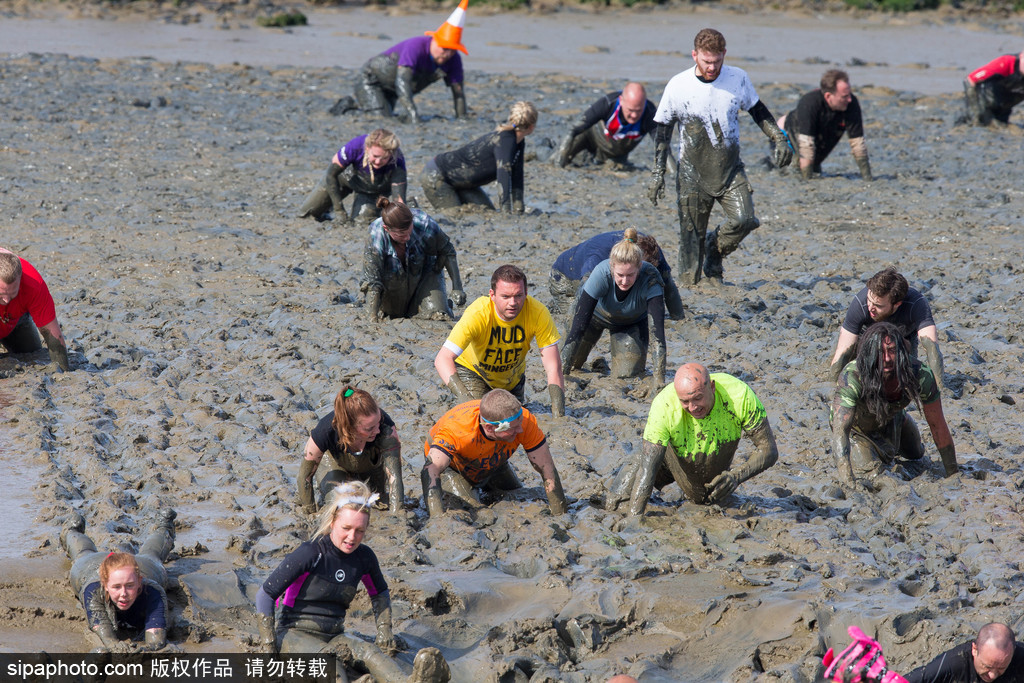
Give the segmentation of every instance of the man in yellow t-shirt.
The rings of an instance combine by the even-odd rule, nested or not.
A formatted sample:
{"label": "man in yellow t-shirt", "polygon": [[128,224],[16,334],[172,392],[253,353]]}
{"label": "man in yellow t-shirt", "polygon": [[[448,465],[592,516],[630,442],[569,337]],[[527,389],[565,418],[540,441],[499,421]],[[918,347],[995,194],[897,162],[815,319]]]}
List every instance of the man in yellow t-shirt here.
{"label": "man in yellow t-shirt", "polygon": [[472,489],[478,487],[500,490],[514,490],[523,486],[508,464],[509,459],[521,445],[534,469],[541,474],[552,514],[563,514],[567,507],[564,492],[545,437],[533,415],[509,392],[500,389],[490,391],[480,400],[463,403],[446,412],[431,429],[424,446],[426,462],[421,474],[425,501],[430,517],[443,513],[442,488],[473,507],[481,506]]}
{"label": "man in yellow t-shirt", "polygon": [[491,389],[505,389],[524,403],[526,355],[532,340],[536,339],[546,373],[553,414],[557,417],[564,416],[564,383],[558,346],[559,336],[553,318],[545,306],[527,293],[527,280],[524,272],[514,265],[502,265],[492,275],[489,296],[479,298],[467,308],[435,358],[435,366],[444,384],[450,388],[460,402],[478,399]]}
{"label": "man in yellow t-shirt", "polygon": [[[606,509],[615,510],[624,499],[630,498],[630,515],[642,515],[654,487],[660,489],[674,481],[678,484],[688,499],[698,504],[720,503],[734,491],[739,484],[761,473],[777,461],[778,451],[765,409],[756,395],[743,381],[724,373],[710,374],[704,366],[693,363],[680,367],[672,384],[661,391],[653,401],[644,432],[642,450],[633,461],[623,466],[612,485],[606,500]],[[741,466],[733,468],[733,461],[741,436],[747,436],[753,443],[755,450]]]}

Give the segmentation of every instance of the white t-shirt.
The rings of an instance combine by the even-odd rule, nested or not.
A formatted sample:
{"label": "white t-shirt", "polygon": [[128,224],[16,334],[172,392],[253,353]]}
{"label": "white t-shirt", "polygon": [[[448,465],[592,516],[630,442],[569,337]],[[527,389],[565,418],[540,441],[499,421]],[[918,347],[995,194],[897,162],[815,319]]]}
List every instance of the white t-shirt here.
{"label": "white t-shirt", "polygon": [[739,68],[723,65],[720,75],[713,82],[703,82],[697,77],[695,66],[678,74],[670,80],[666,87],[655,116],[655,121],[662,124],[678,123],[680,138],[679,162],[683,173],[690,172],[704,191],[718,197],[731,179],[736,167],[741,164],[739,153],[739,111],[747,111],[760,100],[746,72]]}

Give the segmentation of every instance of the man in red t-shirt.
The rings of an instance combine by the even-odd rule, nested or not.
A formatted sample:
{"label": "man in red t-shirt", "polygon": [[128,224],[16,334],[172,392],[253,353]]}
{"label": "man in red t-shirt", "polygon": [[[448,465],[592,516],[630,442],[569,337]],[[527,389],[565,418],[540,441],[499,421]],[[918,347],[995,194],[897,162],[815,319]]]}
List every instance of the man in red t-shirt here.
{"label": "man in red t-shirt", "polygon": [[563,514],[568,506],[545,436],[538,426],[536,418],[507,390],[497,389],[486,393],[482,399],[463,403],[448,411],[431,429],[425,444],[426,463],[421,474],[425,501],[430,517],[444,513],[441,493],[442,487],[472,507],[481,506],[472,489],[478,486],[509,491],[523,486],[507,462],[521,444],[535,470],[541,474],[552,514]]}
{"label": "man in red t-shirt", "polygon": [[1007,124],[1014,106],[1024,101],[1024,76],[1021,69],[1021,61],[1024,56],[1024,52],[1003,55],[970,73],[965,80],[964,87],[968,123],[981,126],[986,126],[995,121]]}
{"label": "man in red t-shirt", "polygon": [[53,360],[64,371],[69,370],[66,342],[57,319],[53,299],[46,284],[38,272],[31,264],[7,249],[0,248],[0,342],[10,353],[26,353],[41,349],[42,345],[34,327],[38,327]]}

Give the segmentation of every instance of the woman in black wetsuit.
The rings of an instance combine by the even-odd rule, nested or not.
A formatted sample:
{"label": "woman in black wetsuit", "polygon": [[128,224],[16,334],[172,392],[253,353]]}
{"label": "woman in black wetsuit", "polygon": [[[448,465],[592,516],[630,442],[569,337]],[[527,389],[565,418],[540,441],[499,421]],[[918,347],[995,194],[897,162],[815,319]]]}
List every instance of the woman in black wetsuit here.
{"label": "woman in black wetsuit", "polygon": [[493,204],[481,187],[497,179],[499,192],[499,209],[504,212],[524,213],[524,171],[525,137],[534,131],[538,116],[535,106],[529,102],[519,101],[514,104],[507,123],[458,149],[438,155],[428,162],[421,177],[422,185],[426,196],[435,209],[452,208],[467,204],[475,204],[494,209]]}
{"label": "woman in black wetsuit", "polygon": [[[257,623],[261,644],[267,653],[322,653],[351,652],[352,664],[367,670],[380,683],[445,683],[450,677],[448,666],[436,648],[424,648],[418,652],[412,667],[390,657],[405,645],[393,635],[390,593],[376,556],[362,541],[369,524],[371,508],[377,498],[362,481],[351,481],[333,490],[320,514],[320,523],[313,540],[304,543],[287,555],[256,594]],[[344,619],[361,583],[368,591],[376,624],[375,644],[344,634]],[[343,671],[339,668],[339,679],[348,681]]]}

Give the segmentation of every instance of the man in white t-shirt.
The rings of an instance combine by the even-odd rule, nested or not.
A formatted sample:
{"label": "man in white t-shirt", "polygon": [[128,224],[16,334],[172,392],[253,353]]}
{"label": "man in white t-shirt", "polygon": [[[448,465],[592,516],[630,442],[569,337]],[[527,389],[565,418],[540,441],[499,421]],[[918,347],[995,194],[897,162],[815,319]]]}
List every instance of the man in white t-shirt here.
{"label": "man in white t-shirt", "polygon": [[[664,193],[664,176],[673,123],[678,122],[680,137],[679,165],[676,177],[680,234],[678,279],[683,283],[696,284],[703,275],[720,280],[723,274],[722,258],[736,249],[742,239],[760,224],[754,213],[751,189],[740,156],[738,113],[746,110],[774,145],[776,166],[783,167],[790,163],[793,151],[769,110],[759,99],[745,70],[723,64],[726,52],[725,37],[717,30],[706,28],[697,33],[692,54],[696,66],[676,75],[667,84],[655,117],[658,127],[655,133],[655,167],[648,195],[654,206]],[[706,227],[716,199],[726,214],[726,221],[709,234]]]}

